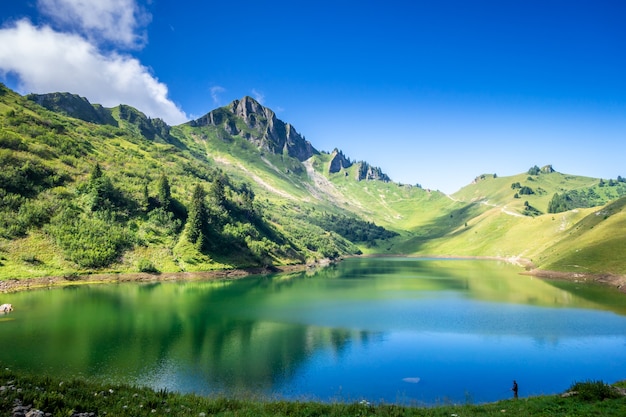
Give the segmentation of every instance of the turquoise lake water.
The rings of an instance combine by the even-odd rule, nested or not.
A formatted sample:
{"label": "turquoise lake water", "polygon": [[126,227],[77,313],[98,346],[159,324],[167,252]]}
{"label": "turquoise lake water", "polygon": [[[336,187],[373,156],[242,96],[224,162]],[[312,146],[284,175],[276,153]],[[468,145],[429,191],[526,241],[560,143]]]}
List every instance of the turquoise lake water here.
{"label": "turquoise lake water", "polygon": [[487,402],[511,397],[512,380],[518,380],[520,397],[564,392],[574,381],[601,380],[611,383],[626,378],[626,296],[611,288],[567,282],[549,282],[520,274],[517,267],[493,261],[398,258],[356,258],[316,271],[245,278],[233,281],[195,281],[140,284],[136,283],[78,286],[1,295],[0,302],[12,303],[16,311],[0,318],[0,366],[68,377],[81,376],[105,381],[133,383],[171,391],[327,401],[361,401],[426,405]]}

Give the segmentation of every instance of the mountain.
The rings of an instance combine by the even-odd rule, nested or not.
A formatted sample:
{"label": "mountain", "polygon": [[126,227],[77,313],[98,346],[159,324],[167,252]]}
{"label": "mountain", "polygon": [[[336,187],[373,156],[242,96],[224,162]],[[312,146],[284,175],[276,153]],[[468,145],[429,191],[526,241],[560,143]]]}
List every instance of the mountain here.
{"label": "mountain", "polygon": [[110,109],[106,109],[100,105],[93,105],[84,97],[65,92],[66,93],[32,94],[27,95],[26,98],[33,101],[49,110],[82,120],[98,124],[108,124],[113,126],[117,126],[117,121],[112,117]]}
{"label": "mountain", "polygon": [[133,107],[122,104],[113,108],[105,108],[98,104],[91,104],[88,99],[74,94],[66,93],[49,93],[47,94],[28,94],[26,98],[53,112],[59,113],[88,122],[101,125],[110,125],[116,127],[124,127],[137,130],[139,134],[152,141],[167,143],[175,143],[178,147],[183,144],[170,135],[171,127],[159,118],[152,119]]}
{"label": "mountain", "polygon": [[172,127],[125,104],[108,109],[69,93],[21,96],[0,84],[0,264],[0,278],[63,275],[85,272],[185,271],[296,264],[361,253],[460,256],[484,256],[531,260],[536,267],[614,274],[626,274],[624,212],[625,180],[603,180],[560,173],[548,165],[509,177],[485,174],[451,196],[416,186],[396,184],[380,169],[364,161],[353,161],[336,148],[331,153],[318,150],[289,124],[278,119],[274,112],[247,96],[187,123]]}
{"label": "mountain", "polygon": [[192,127],[213,126],[221,128],[223,134],[231,136],[241,136],[260,148],[276,154],[284,153],[301,161],[308,159],[319,152],[295,130],[293,126],[278,119],[273,111],[263,106],[250,97],[245,96],[242,100],[235,100],[230,105],[212,111],[200,118],[188,123]]}

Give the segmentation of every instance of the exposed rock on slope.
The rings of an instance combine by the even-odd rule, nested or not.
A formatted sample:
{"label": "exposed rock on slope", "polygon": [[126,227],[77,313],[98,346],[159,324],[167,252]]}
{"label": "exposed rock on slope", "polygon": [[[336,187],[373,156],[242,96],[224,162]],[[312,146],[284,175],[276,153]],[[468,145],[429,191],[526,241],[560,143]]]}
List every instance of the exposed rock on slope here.
{"label": "exposed rock on slope", "polygon": [[159,118],[150,118],[140,111],[131,106],[122,104],[113,108],[106,108],[99,104],[92,104],[85,98],[73,93],[31,94],[25,97],[49,110],[91,123],[119,127],[126,123],[138,129],[141,135],[152,141],[168,143],[183,147],[179,140],[170,135],[171,127]]}
{"label": "exposed rock on slope", "polygon": [[92,104],[85,98],[74,94],[57,92],[59,93],[39,94],[29,94],[26,98],[52,111],[64,114],[68,116],[92,123],[101,124],[106,124],[114,126],[118,126],[117,122],[112,116],[110,110],[105,108],[101,105],[97,104]]}
{"label": "exposed rock on slope", "polygon": [[352,161],[344,155],[342,151],[338,150],[335,148],[331,155],[331,160],[329,166],[329,173],[335,173],[339,172],[343,169],[348,168],[352,165]]}
{"label": "exposed rock on slope", "polygon": [[278,119],[273,111],[263,106],[252,98],[247,96],[240,100],[235,100],[227,106],[214,110],[199,119],[189,122],[190,126],[196,127],[203,126],[215,126],[222,127],[227,134],[234,136],[240,136],[253,143],[260,148],[275,154],[286,154],[299,160],[304,161],[319,152],[295,130],[293,126]]}
{"label": "exposed rock on slope", "polygon": [[364,180],[377,180],[385,182],[389,182],[392,180],[378,167],[374,167],[370,165],[366,162],[363,161],[358,163],[357,178],[355,178],[359,181]]}

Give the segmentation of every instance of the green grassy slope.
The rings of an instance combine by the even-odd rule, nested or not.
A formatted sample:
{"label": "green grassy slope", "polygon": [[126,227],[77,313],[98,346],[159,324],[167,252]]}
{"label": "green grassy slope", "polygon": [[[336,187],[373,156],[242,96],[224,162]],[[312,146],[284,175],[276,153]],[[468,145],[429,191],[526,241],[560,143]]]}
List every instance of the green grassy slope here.
{"label": "green grassy slope", "polygon": [[621,198],[600,208],[585,210],[587,215],[568,229],[567,236],[541,253],[538,259],[540,266],[546,269],[564,271],[584,273],[599,273],[626,274],[626,266],[624,262],[626,255],[626,198]]}
{"label": "green grassy slope", "polygon": [[[479,256],[490,256],[530,259],[538,268],[575,272],[624,274],[626,270],[624,261],[626,230],[622,215],[623,198],[610,202],[622,193],[623,184],[599,187],[599,179],[554,173],[534,175],[523,174],[509,177],[495,177],[487,175],[456,193],[451,197],[466,204],[462,211],[470,214],[455,220],[454,216],[448,218],[449,230],[441,234],[431,234],[423,238],[417,236],[403,244],[405,252],[425,254]],[[590,192],[600,201],[609,203],[605,206],[575,209],[559,213],[547,213],[548,204],[554,193],[569,192],[573,190],[581,194]],[[519,190],[510,187],[516,182],[533,189],[534,194],[513,197]],[[538,211],[529,212],[525,207],[526,202]],[[444,218],[434,224],[442,226]]]}
{"label": "green grassy slope", "polygon": [[[112,271],[186,271],[296,263],[359,252],[355,245],[332,231],[307,222],[301,211],[306,208],[294,203],[309,197],[304,188],[308,180],[306,175],[295,175],[292,165],[298,168],[293,159],[272,155],[265,156],[243,143],[233,141],[242,151],[218,154],[219,147],[209,141],[196,141],[197,137],[179,127],[170,129],[161,124],[163,136],[151,135],[159,125],[128,106],[113,109],[111,113],[121,127],[94,124],[49,111],[0,85],[0,158],[3,169],[0,175],[0,277],[12,278]],[[188,217],[193,213],[192,194],[196,185],[202,186],[207,194],[205,201],[208,218],[202,227],[208,239],[199,246],[189,241]],[[159,182],[164,175],[170,182],[166,205],[160,195]],[[217,180],[222,186],[222,198],[218,202],[212,195]],[[93,171],[96,164],[101,167],[103,178],[94,180]],[[290,193],[296,196],[294,202],[284,196]],[[232,178],[224,169],[231,165]]]}
{"label": "green grassy slope", "polygon": [[[108,271],[131,272],[139,270],[186,271],[295,263],[358,253],[409,254],[451,256],[487,256],[530,259],[539,267],[570,271],[625,273],[624,240],[626,236],[620,198],[626,194],[626,182],[567,175],[546,168],[503,178],[488,173],[451,196],[418,187],[377,180],[358,180],[359,163],[330,174],[331,154],[321,152],[302,162],[286,152],[275,154],[249,138],[267,138],[258,117],[252,127],[230,113],[228,119],[238,133],[228,134],[229,125],[189,124],[171,127],[126,105],[103,110],[115,123],[95,124],[47,110],[0,85],[0,226],[0,277],[22,277]],[[209,242],[193,243],[189,216],[194,216],[193,191],[199,184],[204,190],[207,215],[203,229]],[[578,208],[554,214],[547,211],[556,193],[567,196],[567,205]],[[169,181],[170,195],[164,204],[159,182],[164,177]],[[94,181],[93,170],[99,163],[105,178]],[[98,243],[85,246],[80,239],[95,239]],[[215,114],[231,111],[225,106]]]}

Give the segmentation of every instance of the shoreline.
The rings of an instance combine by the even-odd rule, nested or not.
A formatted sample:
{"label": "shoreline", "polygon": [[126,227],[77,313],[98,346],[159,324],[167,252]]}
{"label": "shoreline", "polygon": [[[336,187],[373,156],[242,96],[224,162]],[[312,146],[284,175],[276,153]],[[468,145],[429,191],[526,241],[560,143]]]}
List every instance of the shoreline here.
{"label": "shoreline", "polygon": [[[130,282],[158,282],[204,280],[223,280],[238,279],[254,275],[267,275],[277,273],[297,272],[328,265],[343,259],[335,260],[324,259],[313,263],[299,264],[281,266],[259,267],[189,272],[135,273],[100,273],[64,276],[56,276],[16,279],[6,279],[0,280],[0,293],[9,293],[21,291],[40,289],[46,289],[71,285],[104,284]],[[533,276],[542,279],[590,283],[596,283],[613,287],[622,293],[626,294],[626,275],[617,275],[605,273],[595,274],[545,270],[539,269],[528,259],[517,257],[478,256],[424,255],[395,255],[373,254],[371,255],[360,255],[354,257],[402,257],[420,259],[457,259],[502,261],[525,268],[519,275]]]}
{"label": "shoreline", "polygon": [[535,277],[543,279],[568,281],[572,282],[595,283],[613,287],[622,293],[626,294],[626,275],[600,274],[593,274],[573,272],[554,271],[537,269],[537,268],[522,272],[521,274]]}
{"label": "shoreline", "polygon": [[179,281],[208,280],[229,280],[238,279],[254,275],[267,275],[277,273],[297,272],[331,264],[331,260],[323,260],[313,263],[264,267],[258,267],[188,272],[134,273],[105,273],[83,274],[67,276],[54,276],[17,279],[6,279],[0,280],[0,293],[10,293],[22,291],[53,288],[74,285],[105,284],[132,282],[156,282]]}

